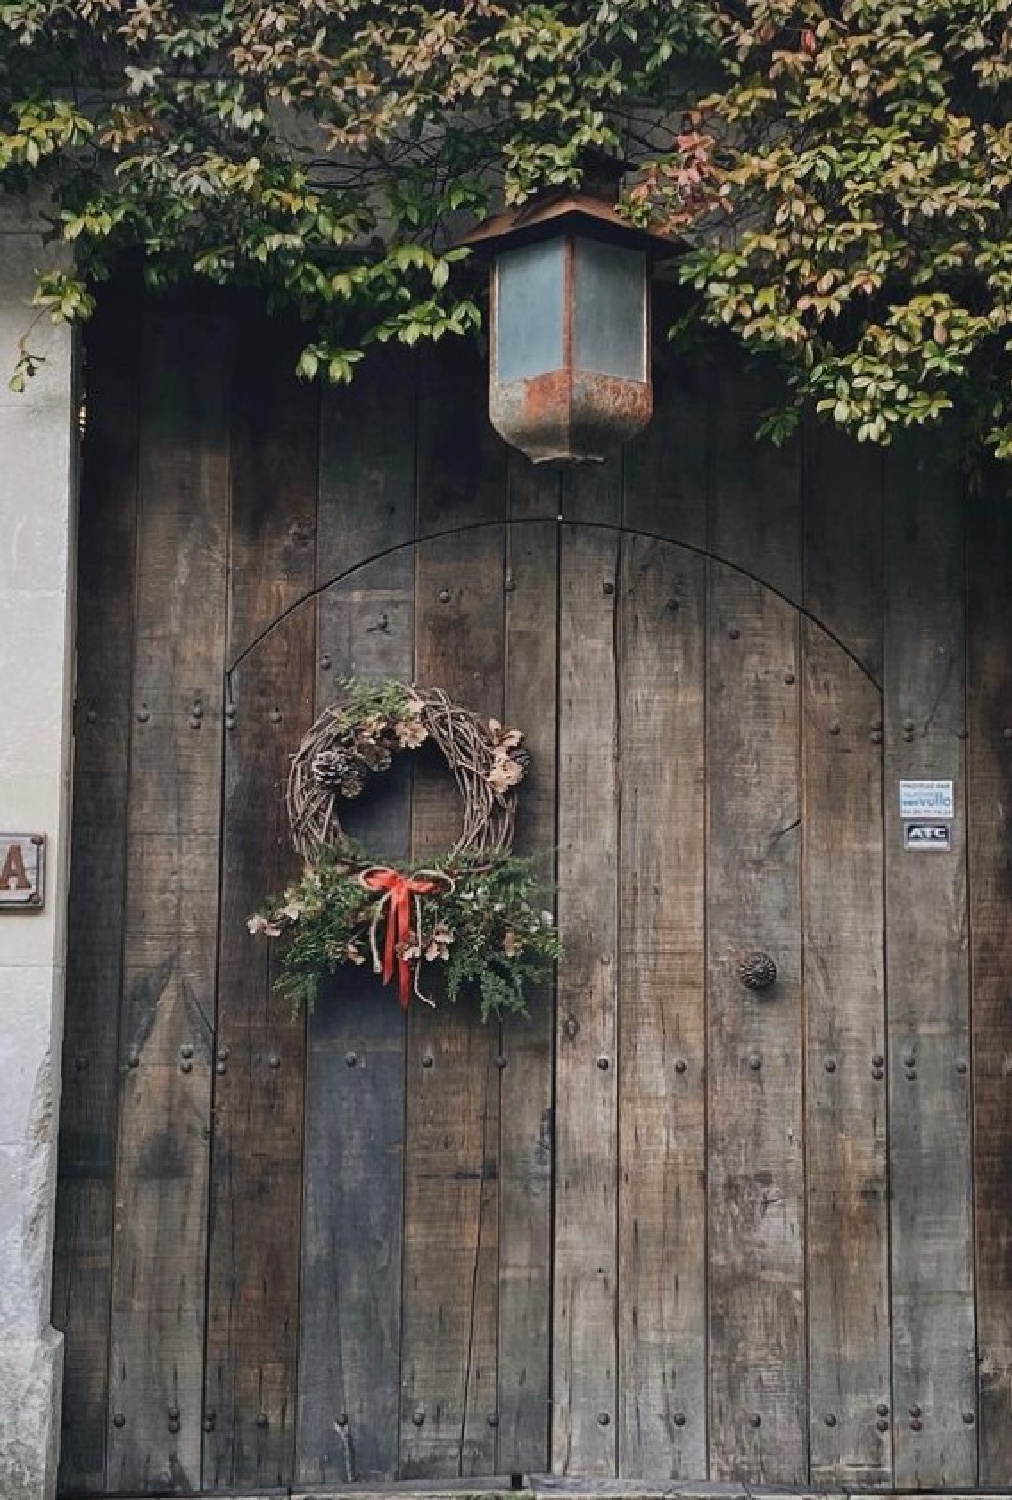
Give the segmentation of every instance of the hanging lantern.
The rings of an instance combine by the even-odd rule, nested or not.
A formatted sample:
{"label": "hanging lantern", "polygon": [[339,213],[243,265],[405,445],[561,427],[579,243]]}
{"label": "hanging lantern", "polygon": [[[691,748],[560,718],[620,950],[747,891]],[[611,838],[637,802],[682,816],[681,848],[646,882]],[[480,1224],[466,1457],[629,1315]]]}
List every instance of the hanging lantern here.
{"label": "hanging lantern", "polygon": [[675,252],[670,240],[631,227],[610,204],[588,193],[544,196],[485,222],[461,242],[491,257],[490,304],[491,357],[489,411],[492,424],[504,439],[535,461],[601,461],[609,452],[637,435],[652,419],[653,397],[650,366],[649,264],[652,257]]}

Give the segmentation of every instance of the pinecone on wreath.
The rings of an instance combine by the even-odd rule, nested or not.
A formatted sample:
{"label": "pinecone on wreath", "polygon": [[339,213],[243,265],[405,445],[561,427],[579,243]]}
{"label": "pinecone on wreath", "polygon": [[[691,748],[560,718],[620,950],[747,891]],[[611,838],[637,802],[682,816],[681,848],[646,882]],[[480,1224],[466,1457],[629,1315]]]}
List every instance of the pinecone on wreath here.
{"label": "pinecone on wreath", "polygon": [[521,745],[510,751],[510,757],[520,768],[523,777],[526,777],[532,765],[532,756],[530,752],[526,747]]}
{"label": "pinecone on wreath", "polygon": [[355,751],[340,746],[319,752],[312,760],[312,774],[316,783],[326,791],[338,793],[347,798],[352,799],[359,796],[364,789],[369,772],[369,768]]}
{"label": "pinecone on wreath", "polygon": [[365,741],[358,745],[358,756],[371,773],[381,773],[390,769],[393,757],[390,748],[382,742],[371,742]]}

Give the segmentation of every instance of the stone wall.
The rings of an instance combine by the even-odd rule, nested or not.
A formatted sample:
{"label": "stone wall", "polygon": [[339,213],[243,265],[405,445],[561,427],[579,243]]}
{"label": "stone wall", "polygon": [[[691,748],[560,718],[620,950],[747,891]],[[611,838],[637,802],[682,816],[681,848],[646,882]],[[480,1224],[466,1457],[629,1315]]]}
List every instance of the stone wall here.
{"label": "stone wall", "polygon": [[45,254],[37,216],[26,202],[0,199],[0,832],[41,832],[48,838],[45,907],[37,912],[0,912],[0,1495],[5,1500],[43,1500],[55,1491],[63,1338],[49,1324],[64,977],[72,738],[74,523],[76,441],[73,340],[67,328],[40,321],[30,339],[46,360],[22,396],[7,389],[20,338],[30,323],[33,273]]}

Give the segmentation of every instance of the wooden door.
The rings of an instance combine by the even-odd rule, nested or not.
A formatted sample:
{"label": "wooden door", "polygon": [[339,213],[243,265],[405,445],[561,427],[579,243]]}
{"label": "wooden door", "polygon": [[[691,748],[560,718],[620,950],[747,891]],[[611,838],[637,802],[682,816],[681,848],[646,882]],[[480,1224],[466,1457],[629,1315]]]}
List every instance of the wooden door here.
{"label": "wooden door", "polygon": [[[953,471],[912,448],[882,460],[815,432],[784,454],[750,442],[763,391],[733,368],[675,371],[653,428],[616,463],[558,478],[507,454],[486,426],[480,366],[456,350],[421,363],[381,355],[349,391],[317,396],[292,382],[290,335],[216,305],[147,311],[142,342],[123,340],[137,313],[110,302],[94,336],[83,508],[75,844],[54,1323],[67,1331],[64,1493],[217,1492],[520,1474],[918,1489],[1000,1483],[1012,1389],[1003,1205],[1012,1155],[1002,1065],[1008,869],[1002,823],[1008,768],[1010,539],[997,496],[982,500],[968,528]],[[534,998],[530,1020],[483,1028],[467,1005],[409,1014],[360,970],[329,980],[314,1014],[293,1021],[244,919],[293,867],[280,799],[288,758],[345,673],[421,680],[525,730],[535,761],[522,800],[518,847],[543,856],[566,948],[555,987]],[[351,811],[348,823],[378,857],[424,857],[451,844],[460,808],[446,777],[420,759]],[[957,793],[948,854],[905,851],[897,783],[951,778]],[[741,965],[758,952],[776,964],[772,987],[749,989]]]}

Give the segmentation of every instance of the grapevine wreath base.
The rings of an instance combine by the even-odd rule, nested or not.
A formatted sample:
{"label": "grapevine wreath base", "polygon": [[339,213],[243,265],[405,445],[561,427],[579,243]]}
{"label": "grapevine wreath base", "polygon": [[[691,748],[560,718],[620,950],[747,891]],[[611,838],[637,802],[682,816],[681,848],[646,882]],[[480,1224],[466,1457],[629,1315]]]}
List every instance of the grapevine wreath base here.
{"label": "grapevine wreath base", "polygon": [[[305,861],[301,877],[248,924],[251,932],[285,939],[280,983],[296,1003],[313,1003],[321,975],[345,964],[371,964],[387,984],[396,976],[401,1007],[407,1008],[413,996],[433,1004],[419,983],[426,965],[445,966],[445,992],[452,1001],[465,991],[477,994],[483,1019],[509,1011],[526,1012],[528,992],[559,956],[560,944],[550,911],[544,910],[533,862],[511,856],[518,788],[531,763],[520,733],[454,704],[443,691],[391,682],[375,684],[350,679],[342,684],[342,697],[316,720],[293,759],[286,794],[293,843]],[[430,741],[439,749],[453,774],[464,804],[463,831],[450,852],[420,868],[374,862],[343,830],[337,813],[342,801],[359,797],[373,778],[388,771],[396,755],[417,750]]]}

